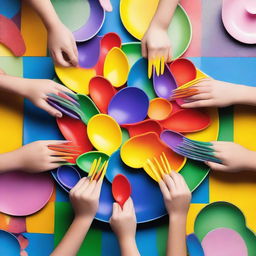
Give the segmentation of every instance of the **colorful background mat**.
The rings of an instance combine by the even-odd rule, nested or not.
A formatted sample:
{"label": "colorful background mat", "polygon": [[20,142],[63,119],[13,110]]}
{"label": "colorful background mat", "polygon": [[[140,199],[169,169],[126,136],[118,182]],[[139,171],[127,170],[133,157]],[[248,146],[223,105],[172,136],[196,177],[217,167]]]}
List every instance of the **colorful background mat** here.
{"label": "colorful background mat", "polygon": [[[186,10],[192,22],[193,30],[193,40],[184,57],[190,57],[197,67],[215,79],[255,86],[256,82],[255,74],[256,60],[255,46],[246,46],[232,39],[225,31],[220,18],[221,0],[193,0],[193,4],[189,1],[185,0],[180,2]],[[14,58],[8,50],[0,45],[0,68],[4,69],[8,74],[28,78],[44,78],[51,79],[54,74],[53,64],[51,58],[47,56],[46,31],[37,15],[25,4],[21,4],[19,0],[0,1],[0,13],[14,20],[20,28],[26,44],[27,50],[25,56],[21,58]],[[55,120],[46,113],[35,107],[28,101],[16,96],[0,92],[0,153],[9,151],[36,140],[61,139]],[[251,174],[246,175],[236,174],[222,174],[210,173],[210,175],[193,194],[193,199],[188,218],[187,233],[193,233],[194,219],[199,211],[209,202],[222,201],[228,201],[238,206],[244,213],[247,219],[248,227],[256,231],[255,213],[256,209],[256,176]],[[27,249],[28,255],[45,256],[50,254],[54,247],[59,241],[68,227],[72,219],[72,211],[67,194],[56,186],[55,192],[48,204],[40,212],[26,218],[26,231],[23,235],[29,239],[29,245]],[[251,107],[237,106],[220,109],[220,131],[219,140],[234,141],[256,151],[256,109]],[[141,255],[153,256],[165,255],[165,251],[167,235],[167,217],[157,221],[139,225],[136,238]],[[98,222],[94,222],[78,255],[120,255],[118,244],[116,239],[108,225]],[[99,34],[104,34],[108,32],[117,32],[124,42],[134,41],[121,24],[118,11],[119,0],[112,0],[114,11],[106,14],[106,20]],[[0,213],[0,228],[7,230],[10,217]]]}

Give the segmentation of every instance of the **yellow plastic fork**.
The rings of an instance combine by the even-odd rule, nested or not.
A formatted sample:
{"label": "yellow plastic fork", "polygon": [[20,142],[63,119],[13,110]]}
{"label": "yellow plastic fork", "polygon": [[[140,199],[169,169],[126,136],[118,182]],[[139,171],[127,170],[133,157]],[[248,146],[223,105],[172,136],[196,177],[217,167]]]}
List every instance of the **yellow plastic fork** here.
{"label": "yellow plastic fork", "polygon": [[88,176],[90,178],[90,182],[94,180],[103,179],[105,175],[107,167],[108,162],[106,161],[104,161],[100,168],[101,161],[101,157],[98,159],[94,159],[94,160],[91,166]]}
{"label": "yellow plastic fork", "polygon": [[155,68],[155,73],[156,71],[157,76],[162,75],[164,72],[165,64],[165,60],[163,56],[162,57],[158,57],[154,59],[149,59],[148,62],[148,78],[152,78],[153,68]]}
{"label": "yellow plastic fork", "polygon": [[154,157],[151,159],[147,159],[147,160],[144,166],[144,169],[150,177],[154,179],[155,181],[160,182],[163,178],[165,174],[170,174],[171,170],[171,168],[166,156],[164,152],[163,151],[159,158],[161,159],[159,160],[155,157]]}

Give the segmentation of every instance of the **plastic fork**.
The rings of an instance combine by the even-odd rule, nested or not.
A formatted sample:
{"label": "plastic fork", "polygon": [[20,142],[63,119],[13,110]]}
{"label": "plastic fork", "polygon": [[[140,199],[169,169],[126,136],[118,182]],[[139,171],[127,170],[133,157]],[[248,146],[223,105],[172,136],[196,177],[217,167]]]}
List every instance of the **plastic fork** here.
{"label": "plastic fork", "polygon": [[105,161],[101,164],[101,157],[97,159],[94,159],[89,172],[88,175],[89,180],[90,178],[90,182],[94,180],[102,180],[104,177],[105,176],[108,164],[108,163],[109,162]]}
{"label": "plastic fork", "polygon": [[147,159],[147,160],[144,166],[144,170],[146,171],[149,176],[158,182],[163,179],[164,175],[166,174],[170,174],[171,172],[171,167],[167,158],[164,152],[162,152],[158,160],[155,156],[151,159]]}
{"label": "plastic fork", "polygon": [[148,78],[151,78],[152,76],[153,70],[154,68],[157,75],[158,76],[163,74],[164,72],[165,64],[165,60],[163,56],[161,57],[156,57],[158,58],[148,60]]}

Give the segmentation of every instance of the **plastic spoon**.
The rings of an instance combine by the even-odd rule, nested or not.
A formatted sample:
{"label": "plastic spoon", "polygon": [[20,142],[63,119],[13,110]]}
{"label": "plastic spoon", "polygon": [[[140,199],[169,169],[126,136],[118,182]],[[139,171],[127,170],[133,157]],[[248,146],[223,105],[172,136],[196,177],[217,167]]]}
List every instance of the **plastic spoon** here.
{"label": "plastic spoon", "polygon": [[114,87],[119,87],[123,86],[126,82],[128,77],[129,71],[129,64],[127,56],[125,54],[120,48],[115,47],[110,50],[105,59],[103,72],[105,77],[109,80]]}
{"label": "plastic spoon", "polygon": [[124,203],[125,203],[130,196],[131,194],[131,186],[129,181],[124,175],[120,174],[116,175],[112,183],[112,194],[116,202],[123,208]]}
{"label": "plastic spoon", "polygon": [[72,189],[77,183],[81,178],[80,174],[74,167],[70,166],[62,166],[58,168],[57,173],[57,177],[60,182],[66,187],[70,189]]}
{"label": "plastic spoon", "polygon": [[111,32],[113,33],[108,33],[103,36],[100,43],[100,55],[98,61],[98,62],[95,67],[95,69],[97,73],[97,75],[103,75],[103,69],[106,56],[111,49],[115,47],[121,48],[121,39],[118,34]]}
{"label": "plastic spoon", "polygon": [[78,94],[78,101],[80,105],[80,108],[83,114],[81,117],[84,123],[88,124],[89,120],[94,116],[100,113],[98,109],[92,100],[87,96],[82,94]]}
{"label": "plastic spoon", "polygon": [[166,64],[165,69],[163,74],[159,76],[154,71],[153,78],[154,90],[158,97],[168,99],[172,96],[172,91],[177,88],[177,85],[175,80],[168,66]]}
{"label": "plastic spoon", "polygon": [[136,123],[142,121],[146,118],[148,110],[149,105],[149,101],[148,97],[143,90],[140,89],[135,87],[126,87],[118,92],[112,99],[108,107],[108,114],[114,118],[119,124],[129,124]]}
{"label": "plastic spoon", "polygon": [[89,85],[89,89],[90,97],[91,97],[93,101],[102,113],[107,113],[108,109],[108,106],[111,100],[116,93],[117,92],[116,90],[111,84],[108,80],[101,76],[97,76],[93,78],[92,78]]}

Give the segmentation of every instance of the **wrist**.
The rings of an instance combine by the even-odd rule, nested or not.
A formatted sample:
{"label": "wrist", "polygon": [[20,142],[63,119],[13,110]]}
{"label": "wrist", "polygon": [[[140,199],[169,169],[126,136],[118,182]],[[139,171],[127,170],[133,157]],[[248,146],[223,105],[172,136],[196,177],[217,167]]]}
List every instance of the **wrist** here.
{"label": "wrist", "polygon": [[79,224],[80,225],[88,225],[88,223],[91,224],[93,222],[94,216],[88,215],[76,215],[74,219],[74,222]]}
{"label": "wrist", "polygon": [[256,88],[254,87],[243,85],[236,85],[236,87],[234,87],[234,94],[235,92],[234,100],[233,104],[237,104],[252,105],[256,105]]}
{"label": "wrist", "polygon": [[173,212],[169,214],[169,222],[172,223],[183,222],[185,221],[186,223],[187,216],[187,212],[185,212],[179,213]]}

